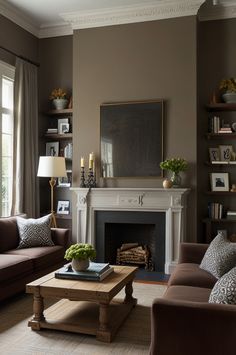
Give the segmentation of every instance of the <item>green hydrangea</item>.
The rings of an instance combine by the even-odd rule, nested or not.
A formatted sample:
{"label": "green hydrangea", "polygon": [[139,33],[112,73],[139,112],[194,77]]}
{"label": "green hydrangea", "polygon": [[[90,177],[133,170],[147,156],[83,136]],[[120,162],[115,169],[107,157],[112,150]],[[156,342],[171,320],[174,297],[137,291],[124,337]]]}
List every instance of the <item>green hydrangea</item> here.
{"label": "green hydrangea", "polygon": [[84,244],[80,243],[78,244],[74,244],[72,245],[66,250],[65,257],[66,260],[78,259],[82,260],[89,259],[93,260],[96,256],[96,251],[93,246],[89,244]]}
{"label": "green hydrangea", "polygon": [[184,171],[187,169],[188,165],[187,161],[185,159],[179,158],[171,158],[173,159],[168,159],[160,163],[160,165],[161,169],[165,170],[169,170],[175,173],[179,173],[180,171]]}

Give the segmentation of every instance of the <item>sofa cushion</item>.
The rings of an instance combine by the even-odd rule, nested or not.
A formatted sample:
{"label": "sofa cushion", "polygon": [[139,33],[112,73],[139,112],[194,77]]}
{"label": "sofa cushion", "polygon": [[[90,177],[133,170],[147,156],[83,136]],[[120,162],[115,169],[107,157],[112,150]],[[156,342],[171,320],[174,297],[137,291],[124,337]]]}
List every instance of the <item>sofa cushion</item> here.
{"label": "sofa cushion", "polygon": [[12,280],[13,281],[14,279],[21,278],[33,272],[33,264],[32,259],[31,261],[29,257],[22,255],[18,255],[0,254],[0,282]]}
{"label": "sofa cushion", "polygon": [[233,243],[227,239],[228,238],[221,233],[219,233],[213,240],[209,246],[201,262],[200,267],[201,268],[209,272],[218,279],[236,265],[236,243]]}
{"label": "sofa cushion", "polygon": [[9,217],[3,218],[5,217],[1,218],[0,219],[0,253],[4,252],[7,250],[13,249],[17,247],[19,243],[19,236],[18,229],[15,217]]}
{"label": "sofa cushion", "polygon": [[217,280],[215,277],[206,271],[199,268],[199,264],[191,263],[181,263],[176,266],[173,273],[172,273],[168,283],[168,285],[181,285],[192,286],[208,288],[212,288],[216,282]]}
{"label": "sofa cushion", "polygon": [[232,304],[236,304],[236,267],[234,267],[227,273],[220,278],[217,282],[212,290],[211,295],[210,293],[209,303],[213,303]]}
{"label": "sofa cushion", "polygon": [[172,286],[168,287],[164,295],[165,300],[166,299],[171,299],[184,301],[197,302],[208,302],[211,291],[211,289],[203,287],[203,288],[199,287],[185,286],[181,286],[175,285],[177,286]]}
{"label": "sofa cushion", "polygon": [[6,252],[6,254],[21,256],[24,256],[29,258],[32,259],[34,267],[34,271],[42,270],[42,269],[58,263],[62,261],[64,257],[64,248],[61,246],[50,246],[48,247],[40,247],[30,248],[20,249],[16,249],[9,251]]}
{"label": "sofa cushion", "polygon": [[51,215],[47,215],[38,219],[25,219],[20,217],[16,217],[17,224],[19,231],[20,241],[18,249],[25,248],[37,247],[42,246],[50,246],[54,245],[53,240],[52,242],[51,236],[50,221]]}

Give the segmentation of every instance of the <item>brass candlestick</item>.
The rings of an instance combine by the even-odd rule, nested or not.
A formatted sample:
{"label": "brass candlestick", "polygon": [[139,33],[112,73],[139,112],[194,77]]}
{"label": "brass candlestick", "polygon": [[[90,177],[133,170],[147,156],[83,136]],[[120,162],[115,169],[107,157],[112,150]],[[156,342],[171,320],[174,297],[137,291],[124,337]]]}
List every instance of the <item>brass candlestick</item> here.
{"label": "brass candlestick", "polygon": [[85,188],[86,187],[85,180],[85,176],[84,167],[81,167],[81,171],[80,186],[81,188]]}

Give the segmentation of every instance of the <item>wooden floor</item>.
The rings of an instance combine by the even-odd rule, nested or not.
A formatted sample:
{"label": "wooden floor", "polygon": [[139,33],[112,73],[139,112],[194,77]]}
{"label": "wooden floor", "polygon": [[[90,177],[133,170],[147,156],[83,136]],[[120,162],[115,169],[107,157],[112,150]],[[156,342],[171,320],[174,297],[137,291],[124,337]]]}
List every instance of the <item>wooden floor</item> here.
{"label": "wooden floor", "polygon": [[[133,310],[119,330],[112,343],[103,343],[98,341],[92,336],[53,330],[32,331],[27,325],[28,321],[32,315],[32,295],[21,295],[1,304],[0,309],[0,354],[9,355],[66,355],[70,354],[75,355],[119,355],[125,353],[131,355],[148,355],[150,340],[150,307],[154,298],[161,297],[166,287],[162,285],[154,284],[147,284],[134,282],[134,297],[138,298],[138,304]],[[56,300],[48,300],[45,308],[53,304]],[[124,296],[123,290],[116,296],[119,298]]]}

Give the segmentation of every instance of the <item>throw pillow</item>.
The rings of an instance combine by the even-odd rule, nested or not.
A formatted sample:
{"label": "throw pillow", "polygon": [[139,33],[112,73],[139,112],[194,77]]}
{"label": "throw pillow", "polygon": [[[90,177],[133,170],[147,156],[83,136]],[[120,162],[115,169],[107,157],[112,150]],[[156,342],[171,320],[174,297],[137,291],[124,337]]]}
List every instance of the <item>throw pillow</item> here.
{"label": "throw pillow", "polygon": [[234,268],[220,278],[215,285],[211,292],[209,300],[209,303],[213,303],[232,304],[236,305],[236,267],[234,267]]}
{"label": "throw pillow", "polygon": [[51,215],[47,215],[38,219],[25,219],[20,217],[16,217],[18,229],[19,231],[20,241],[18,249],[34,247],[45,246],[53,246],[54,244],[51,238],[50,219]]}
{"label": "throw pillow", "polygon": [[200,267],[201,268],[207,271],[217,278],[219,278],[222,276],[236,265],[236,244],[229,241],[226,236],[221,233],[219,233],[213,240],[209,246],[202,260]]}

